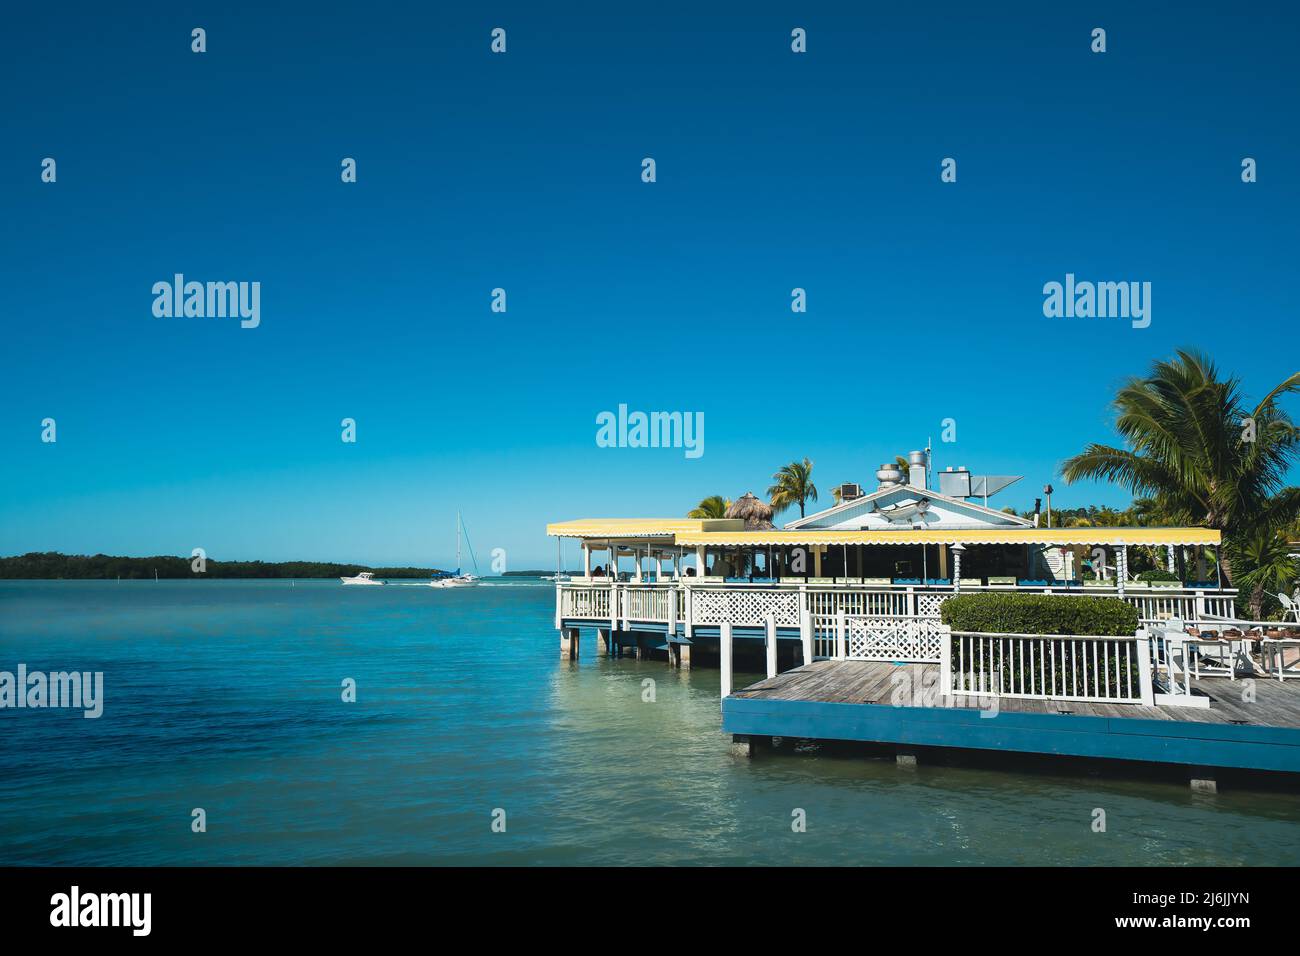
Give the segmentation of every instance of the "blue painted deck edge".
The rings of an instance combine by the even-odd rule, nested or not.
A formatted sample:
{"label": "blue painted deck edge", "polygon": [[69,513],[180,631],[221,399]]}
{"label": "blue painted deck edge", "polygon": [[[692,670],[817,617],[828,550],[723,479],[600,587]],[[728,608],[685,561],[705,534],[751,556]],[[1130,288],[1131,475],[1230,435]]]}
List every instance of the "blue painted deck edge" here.
{"label": "blue painted deck edge", "polygon": [[1101,758],[1300,773],[1300,729],[1050,714],[1001,713],[993,717],[980,717],[980,711],[963,708],[921,708],[880,705],[728,697],[723,702],[723,731],[735,734],[901,744]]}

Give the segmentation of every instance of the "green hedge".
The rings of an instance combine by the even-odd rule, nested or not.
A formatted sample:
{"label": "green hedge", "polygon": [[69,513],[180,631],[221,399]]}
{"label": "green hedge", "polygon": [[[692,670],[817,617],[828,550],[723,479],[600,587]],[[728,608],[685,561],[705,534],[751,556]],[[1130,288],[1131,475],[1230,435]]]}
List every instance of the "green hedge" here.
{"label": "green hedge", "polygon": [[1164,570],[1148,570],[1137,575],[1137,581],[1178,581],[1180,580],[1177,574]]}
{"label": "green hedge", "polygon": [[980,593],[954,596],[941,604],[941,620],[954,630],[981,633],[1062,634],[1066,635],[1133,636],[1140,624],[1137,608],[1116,597],[1081,597],[1018,593]]}

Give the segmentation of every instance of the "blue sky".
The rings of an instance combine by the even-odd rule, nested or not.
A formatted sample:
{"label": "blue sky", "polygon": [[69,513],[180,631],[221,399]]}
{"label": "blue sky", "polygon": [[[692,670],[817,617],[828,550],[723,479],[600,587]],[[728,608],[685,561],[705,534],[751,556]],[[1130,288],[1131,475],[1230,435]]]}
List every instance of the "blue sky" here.
{"label": "blue sky", "polygon": [[[1062,484],[1057,465],[1089,440],[1113,440],[1108,402],[1118,383],[1184,344],[1203,348],[1257,395],[1296,368],[1294,282],[1297,240],[1295,14],[1270,5],[1120,4],[903,5],[667,4],[616,12],[585,4],[432,5],[372,3],[360,8],[269,3],[133,5],[130,15],[87,4],[15,7],[0,42],[6,147],[0,153],[4,322],[0,550],[182,554],[203,546],[210,557],[448,563],[460,507],[480,557],[504,547],[514,568],[554,563],[546,521],[589,516],[680,515],[706,494],[762,493],[779,465],[807,454],[824,493],[841,480],[870,483],[877,464],[934,438],[936,465],[1028,476],[992,502],[1024,508],[1050,479],[1057,507],[1127,502],[1121,490]],[[1082,279],[1152,282],[1152,322],[1043,318],[1041,286],[1070,272]],[[705,455],[689,461],[679,449],[598,449],[594,416],[618,407],[704,412]],[[153,317],[151,286],[180,272],[190,279],[261,281],[261,323]],[[341,158],[357,158],[358,183],[340,183]],[[489,53],[489,31],[507,29],[507,54]],[[192,27],[207,29],[208,53],[190,53]],[[790,312],[791,288],[807,289],[808,313]],[[789,51],[794,26],[808,30],[808,53]],[[942,158],[958,160],[958,182],[940,183]],[[1107,53],[1090,53],[1090,30],[1107,29]],[[40,442],[42,418],[57,419],[58,443]],[[507,289],[508,312],[489,311],[492,288]],[[945,417],[957,419],[957,443],[938,443]],[[1240,182],[1245,156],[1258,160],[1259,182]],[[56,184],[39,181],[45,156],[58,160]],[[340,441],[342,418],[357,420],[358,442]],[[640,182],[645,156],[657,160],[657,183]]]}

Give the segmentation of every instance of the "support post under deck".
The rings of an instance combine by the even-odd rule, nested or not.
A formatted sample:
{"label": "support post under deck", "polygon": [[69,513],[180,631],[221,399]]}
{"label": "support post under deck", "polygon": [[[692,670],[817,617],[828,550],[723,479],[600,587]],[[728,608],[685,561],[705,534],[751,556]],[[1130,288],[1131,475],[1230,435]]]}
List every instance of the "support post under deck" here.
{"label": "support post under deck", "polygon": [[561,630],[560,645],[560,651],[561,659],[578,660],[580,651],[580,631],[576,628],[565,628]]}

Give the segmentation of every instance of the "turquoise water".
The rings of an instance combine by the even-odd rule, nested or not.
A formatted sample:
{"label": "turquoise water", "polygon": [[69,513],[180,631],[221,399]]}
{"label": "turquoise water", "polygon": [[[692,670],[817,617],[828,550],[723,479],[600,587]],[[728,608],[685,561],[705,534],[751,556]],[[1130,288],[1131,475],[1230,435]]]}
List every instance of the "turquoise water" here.
{"label": "turquoise water", "polygon": [[[905,771],[889,761],[820,753],[777,753],[754,761],[732,758],[720,729],[717,670],[671,671],[663,663],[597,658],[589,638],[579,664],[559,661],[552,588],[542,582],[489,582],[476,589],[345,588],[334,582],[0,582],[0,669],[104,671],[105,711],[97,721],[63,710],[0,710],[0,864],[1160,864],[1300,864],[1300,796],[1283,792],[1236,790],[1211,796],[1129,774],[927,766]],[[191,810],[206,810],[207,833],[191,833]],[[341,681],[357,680],[357,703],[341,702]],[[1094,807],[1106,811],[1107,833],[1091,832]],[[807,832],[791,831],[794,809],[806,810]],[[505,810],[505,833],[491,832],[495,809]],[[642,702],[645,679],[654,680],[655,702]]]}

